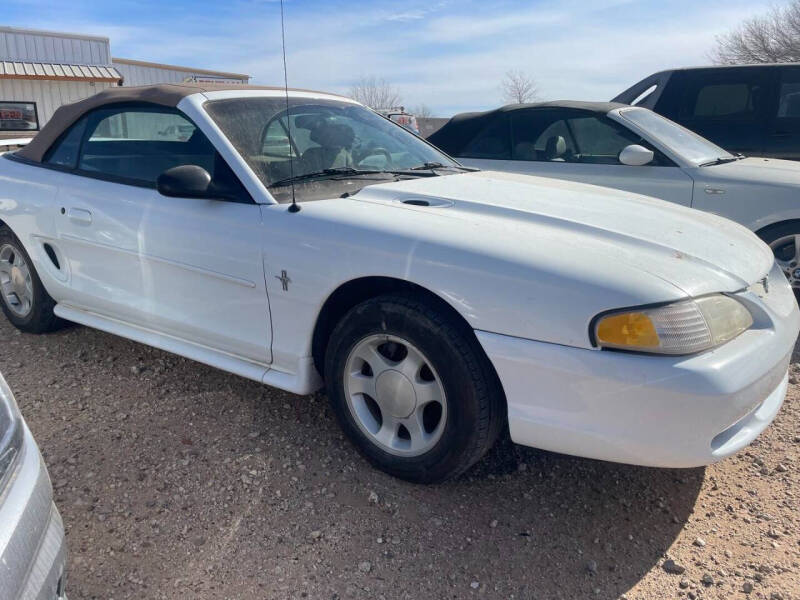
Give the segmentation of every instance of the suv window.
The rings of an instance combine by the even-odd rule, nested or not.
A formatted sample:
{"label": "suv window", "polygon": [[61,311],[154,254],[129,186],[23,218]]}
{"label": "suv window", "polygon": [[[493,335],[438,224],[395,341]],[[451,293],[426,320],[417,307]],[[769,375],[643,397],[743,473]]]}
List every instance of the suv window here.
{"label": "suv window", "polygon": [[777,114],[777,118],[789,118],[796,119],[800,118],[800,69],[793,69],[789,70],[783,70],[782,75],[779,96]]}
{"label": "suv window", "polygon": [[500,115],[490,123],[474,138],[467,145],[460,156],[471,158],[498,159],[511,159],[511,141],[510,120],[508,115]]}
{"label": "suv window", "polygon": [[674,116],[679,122],[683,119],[711,121],[754,121],[763,115],[764,105],[767,101],[768,78],[763,69],[742,67],[729,69],[693,70],[673,74],[657,110],[669,117]]}
{"label": "suv window", "polygon": [[693,117],[728,117],[749,115],[755,111],[755,103],[754,92],[759,88],[743,83],[732,83],[730,84],[719,84],[703,86],[697,93],[692,113]]}
{"label": "suv window", "polygon": [[671,75],[655,109],[659,113],[681,124],[729,152],[760,155],[765,149],[768,112],[775,114],[774,67],[742,66],[679,70]]}

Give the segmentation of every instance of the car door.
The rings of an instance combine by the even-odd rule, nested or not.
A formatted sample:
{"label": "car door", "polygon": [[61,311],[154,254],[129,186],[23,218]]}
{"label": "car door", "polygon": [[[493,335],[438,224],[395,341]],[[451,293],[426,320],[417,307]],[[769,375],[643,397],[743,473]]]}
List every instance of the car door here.
{"label": "car door", "polygon": [[[44,160],[54,168],[62,170],[58,195],[58,214],[54,215],[60,253],[68,260],[69,280],[65,304],[260,363],[270,363],[270,322],[261,251],[261,213],[228,166],[199,128],[175,109],[145,105],[99,108],[67,132]],[[192,163],[207,169],[216,185],[240,191],[223,200],[164,197],[156,189],[157,176],[168,168]]]}
{"label": "car door", "polygon": [[776,75],[779,79],[778,84],[778,92],[776,105],[770,109],[772,116],[765,146],[764,155],[776,158],[796,160],[800,160],[800,67],[796,66],[774,69]]}
{"label": "car door", "polygon": [[[584,110],[531,108],[513,111],[508,122],[499,127],[488,128],[466,146],[461,161],[470,166],[563,179],[614,188],[651,196],[689,206],[692,198],[692,179],[665,156],[653,148],[656,156],[651,164],[642,166],[631,166],[620,164],[618,157],[623,148],[632,144],[648,145],[638,135],[604,116]],[[509,130],[507,147],[495,142],[491,149],[505,151],[502,158],[472,158],[476,149],[486,148],[487,131],[495,135],[507,125]]]}
{"label": "car door", "polygon": [[695,69],[675,72],[658,101],[655,111],[677,122],[731,152],[754,156],[763,156],[766,140],[769,108],[772,104],[774,89],[769,67],[734,67],[730,68]]}

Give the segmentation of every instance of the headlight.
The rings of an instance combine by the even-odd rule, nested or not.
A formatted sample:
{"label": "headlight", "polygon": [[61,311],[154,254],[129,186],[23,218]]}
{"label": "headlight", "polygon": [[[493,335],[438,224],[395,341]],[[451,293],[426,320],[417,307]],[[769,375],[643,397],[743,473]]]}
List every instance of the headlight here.
{"label": "headlight", "polygon": [[2,375],[0,375],[0,493],[2,493],[6,479],[10,474],[22,447],[23,437],[22,419],[13,396]]}
{"label": "headlight", "polygon": [[734,338],[749,328],[753,322],[751,314],[740,302],[728,296],[718,294],[652,308],[646,308],[607,313],[597,320],[594,327],[594,338],[600,347],[668,354],[691,354],[715,347]]}

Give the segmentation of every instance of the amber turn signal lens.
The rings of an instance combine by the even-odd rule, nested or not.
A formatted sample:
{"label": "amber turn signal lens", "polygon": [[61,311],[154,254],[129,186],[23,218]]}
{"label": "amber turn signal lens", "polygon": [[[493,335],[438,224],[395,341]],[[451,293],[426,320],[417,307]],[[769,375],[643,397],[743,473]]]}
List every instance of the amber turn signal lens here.
{"label": "amber turn signal lens", "polygon": [[656,329],[651,320],[646,314],[639,312],[631,312],[608,316],[598,324],[596,336],[598,343],[622,347],[657,348],[660,342]]}

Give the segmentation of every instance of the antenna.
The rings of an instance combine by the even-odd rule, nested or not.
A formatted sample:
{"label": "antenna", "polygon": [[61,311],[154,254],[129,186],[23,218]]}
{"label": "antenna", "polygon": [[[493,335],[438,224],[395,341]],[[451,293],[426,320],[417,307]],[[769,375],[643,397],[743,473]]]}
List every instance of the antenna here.
{"label": "antenna", "polygon": [[281,22],[283,62],[285,90],[287,129],[287,135],[289,143],[289,156],[291,184],[292,202],[288,210],[292,213],[300,212],[300,206],[296,203],[293,166],[293,153],[291,133],[291,121],[289,112],[290,108],[288,85],[288,78],[286,56],[285,29],[284,24],[284,5],[283,0],[280,0]]}

